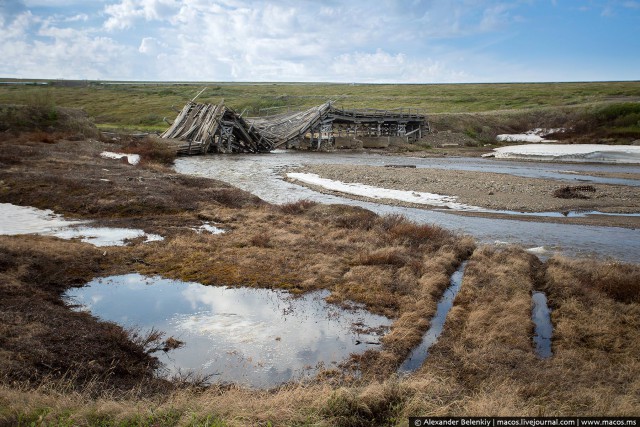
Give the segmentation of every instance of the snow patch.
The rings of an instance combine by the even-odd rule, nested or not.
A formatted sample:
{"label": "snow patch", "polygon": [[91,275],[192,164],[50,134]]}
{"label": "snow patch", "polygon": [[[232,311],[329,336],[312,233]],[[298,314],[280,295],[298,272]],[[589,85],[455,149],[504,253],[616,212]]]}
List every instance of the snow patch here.
{"label": "snow patch", "polygon": [[107,246],[125,246],[126,240],[141,237],[146,237],[145,242],[164,240],[162,236],[154,234],[149,234],[139,229],[80,226],[86,221],[67,221],[60,214],[55,214],[50,210],[42,210],[32,207],[24,207],[0,202],[0,216],[4,219],[0,224],[0,235],[11,235],[34,234],[53,236],[65,239],[79,238],[83,241],[98,247]]}
{"label": "snow patch", "polygon": [[497,158],[512,159],[526,159],[546,161],[583,162],[608,163],[640,163],[640,146],[616,145],[586,144],[529,144],[525,145],[520,145],[496,148],[492,154]]}
{"label": "snow patch", "polygon": [[145,243],[153,241],[160,241],[164,238],[158,235],[145,233],[143,230],[137,229],[102,227],[74,227],[58,231],[52,234],[57,237],[67,239],[80,238],[82,242],[86,242],[98,247],[109,246],[124,246],[127,240],[133,239],[141,237],[146,237]]}
{"label": "snow patch", "polygon": [[528,142],[532,143],[549,142],[553,142],[556,140],[549,140],[545,139],[545,136],[556,133],[563,132],[566,130],[563,128],[551,128],[547,129],[541,128],[537,128],[526,132],[527,133],[522,134],[501,134],[496,137],[497,141],[512,142]]}
{"label": "snow patch", "polygon": [[204,222],[200,227],[196,228],[191,228],[199,234],[204,233],[202,232],[207,232],[211,234],[222,234],[226,232],[226,230],[217,227],[212,225],[208,222]]}
{"label": "snow patch", "polygon": [[538,247],[534,247],[526,249],[526,251],[532,254],[543,254],[548,253],[548,251],[544,246],[540,246]]}
{"label": "snow patch", "polygon": [[61,215],[55,214],[50,210],[43,210],[32,207],[19,206],[7,203],[0,203],[0,217],[3,219],[0,223],[0,235],[44,234],[50,234],[60,229],[82,223],[78,221],[69,221],[64,219]]}
{"label": "snow patch", "polygon": [[100,154],[100,156],[104,158],[115,159],[120,159],[127,156],[127,160],[129,164],[133,165],[137,165],[140,161],[140,155],[136,154],[117,153],[105,151]]}
{"label": "snow patch", "polygon": [[432,193],[400,190],[382,188],[359,183],[348,183],[322,178],[318,174],[304,173],[287,173],[288,177],[308,184],[320,186],[328,190],[376,199],[389,199],[418,204],[434,206],[456,210],[483,212],[487,210],[483,208],[464,204],[455,201],[457,198],[453,196],[446,196]]}

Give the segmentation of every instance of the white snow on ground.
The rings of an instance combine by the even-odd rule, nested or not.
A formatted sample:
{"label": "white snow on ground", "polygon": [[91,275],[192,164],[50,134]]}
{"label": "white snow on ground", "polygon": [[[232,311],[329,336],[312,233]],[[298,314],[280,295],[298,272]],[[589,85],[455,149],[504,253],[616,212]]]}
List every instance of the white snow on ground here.
{"label": "white snow on ground", "polygon": [[0,235],[42,234],[50,234],[60,229],[75,225],[82,223],[81,222],[64,220],[62,216],[54,213],[50,210],[42,210],[32,207],[19,206],[7,203],[0,203],[0,231]]}
{"label": "white snow on ground", "polygon": [[525,145],[520,145],[496,148],[492,154],[497,158],[514,159],[526,159],[546,161],[585,162],[608,163],[640,163],[640,146],[618,145],[583,144],[529,144]]}
{"label": "white snow on ground", "polygon": [[318,174],[302,173],[287,173],[288,177],[308,184],[320,186],[328,190],[376,199],[389,199],[418,204],[421,204],[446,208],[457,210],[476,211],[487,211],[483,208],[464,204],[456,202],[456,197],[452,196],[447,196],[431,193],[400,190],[388,189],[357,183],[348,183],[322,178]]}
{"label": "white snow on ground", "polygon": [[0,224],[0,235],[36,234],[54,236],[65,239],[81,238],[81,241],[89,243],[95,246],[122,246],[126,244],[125,240],[145,236],[147,242],[163,240],[163,237],[155,234],[147,234],[143,230],[135,229],[80,226],[84,221],[66,221],[61,215],[55,214],[50,210],[42,210],[32,207],[18,206],[6,203],[0,203],[0,216],[2,220]]}
{"label": "white snow on ground", "polygon": [[127,158],[128,163],[132,165],[136,165],[139,163],[140,159],[140,155],[136,154],[117,153],[105,151],[100,154],[101,157],[105,158],[116,159],[120,159],[124,157],[128,157]]}
{"label": "white snow on ground", "polygon": [[86,242],[98,247],[107,246],[124,246],[127,239],[134,239],[140,237],[146,237],[145,244],[146,242],[163,240],[163,237],[158,235],[145,233],[143,230],[137,229],[102,227],[73,227],[58,231],[52,234],[57,237],[67,239],[80,238],[82,242]]}
{"label": "white snow on ground", "polygon": [[204,222],[201,226],[197,228],[193,228],[193,230],[200,234],[206,231],[207,232],[211,234],[222,234],[226,232],[226,230],[217,227],[212,225],[208,222]]}
{"label": "white snow on ground", "polygon": [[538,247],[534,247],[526,249],[527,252],[534,254],[545,254],[549,252],[544,246],[540,246]]}
{"label": "white snow on ground", "polygon": [[545,139],[545,136],[555,133],[562,132],[566,129],[562,128],[551,128],[549,129],[537,128],[522,134],[503,134],[497,135],[496,139],[499,141],[512,142],[528,142],[532,143],[549,142],[553,142],[556,140],[549,140]]}

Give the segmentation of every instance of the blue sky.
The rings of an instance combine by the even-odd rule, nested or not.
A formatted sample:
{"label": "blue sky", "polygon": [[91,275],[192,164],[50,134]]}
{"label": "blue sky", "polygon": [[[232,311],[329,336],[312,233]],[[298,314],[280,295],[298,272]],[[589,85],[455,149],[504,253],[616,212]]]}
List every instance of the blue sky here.
{"label": "blue sky", "polygon": [[123,80],[217,81],[292,81],[430,83],[640,80],[640,0],[532,0],[510,1],[488,0],[356,0],[346,1],[276,0],[267,2],[250,0],[0,0],[0,77]]}

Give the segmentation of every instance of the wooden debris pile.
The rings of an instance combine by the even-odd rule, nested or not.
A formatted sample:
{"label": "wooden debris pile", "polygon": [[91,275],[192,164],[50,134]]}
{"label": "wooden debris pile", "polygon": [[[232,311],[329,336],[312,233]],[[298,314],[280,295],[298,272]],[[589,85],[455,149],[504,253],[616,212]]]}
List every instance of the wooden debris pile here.
{"label": "wooden debris pile", "polygon": [[225,106],[223,102],[216,105],[210,104],[199,104],[192,101],[186,104],[173,123],[160,137],[165,138],[186,141],[176,149],[179,155],[203,154],[212,152],[229,153],[239,153],[243,152],[250,153],[269,152],[274,148],[272,140],[259,133],[255,126],[250,124],[232,109]]}
{"label": "wooden debris pile", "polygon": [[304,135],[316,128],[320,127],[323,122],[330,121],[329,114],[332,110],[331,102],[327,102],[323,104],[301,112],[287,113],[275,116],[251,118],[251,123],[262,133],[269,136],[274,142],[274,147],[277,148],[286,144],[291,141],[304,137]]}
{"label": "wooden debris pile", "polygon": [[194,103],[195,98],[186,104],[170,128],[161,135],[162,138],[172,139],[181,143],[177,150],[177,154],[202,154],[214,152],[223,153],[264,153],[283,146],[296,146],[305,141],[310,148],[315,149],[334,146],[335,136],[381,138],[396,136],[414,140],[422,138],[423,131],[429,131],[426,116],[416,111],[402,109],[388,110],[347,110],[335,108],[330,101],[318,106],[302,111],[264,117],[244,118],[222,102],[216,105]]}

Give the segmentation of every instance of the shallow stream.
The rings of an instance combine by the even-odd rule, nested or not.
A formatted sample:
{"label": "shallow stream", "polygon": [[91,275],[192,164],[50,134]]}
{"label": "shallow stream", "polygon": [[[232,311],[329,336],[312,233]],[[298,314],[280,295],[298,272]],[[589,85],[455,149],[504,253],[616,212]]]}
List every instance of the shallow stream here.
{"label": "shallow stream", "polygon": [[519,244],[525,247],[543,247],[548,250],[583,256],[594,255],[616,258],[623,261],[636,262],[640,259],[640,229],[633,229],[533,222],[513,219],[499,219],[462,216],[436,210],[409,208],[355,200],[321,193],[283,180],[281,174],[283,168],[314,164],[395,165],[415,165],[419,167],[504,173],[517,176],[560,179],[565,180],[568,184],[583,183],[619,184],[640,186],[640,180],[597,177],[589,174],[606,173],[640,173],[640,166],[542,163],[505,161],[477,158],[413,158],[362,153],[333,153],[301,152],[279,150],[273,153],[262,155],[230,155],[193,157],[177,159],[175,168],[180,173],[213,178],[224,181],[254,194],[269,202],[280,204],[306,199],[324,203],[336,203],[360,206],[380,214],[400,213],[415,221],[431,223],[456,231],[472,235],[485,244],[497,242]]}
{"label": "shallow stream", "polygon": [[553,328],[551,320],[551,311],[548,306],[546,295],[542,292],[536,291],[532,293],[532,301],[533,305],[532,310],[532,317],[535,327],[534,341],[536,352],[540,358],[547,358],[552,356],[551,343]]}
{"label": "shallow stream", "polygon": [[450,279],[450,285],[445,292],[437,305],[436,313],[431,320],[430,327],[424,335],[420,345],[414,348],[398,369],[398,373],[407,373],[412,372],[420,368],[428,356],[430,347],[435,344],[441,334],[448,314],[461,287],[467,262],[465,261],[460,266],[452,275]]}

